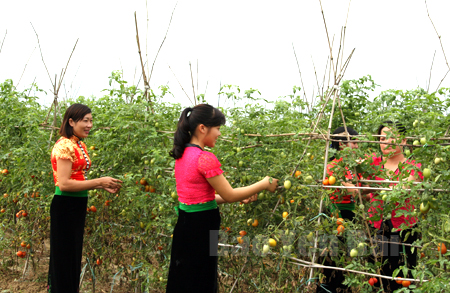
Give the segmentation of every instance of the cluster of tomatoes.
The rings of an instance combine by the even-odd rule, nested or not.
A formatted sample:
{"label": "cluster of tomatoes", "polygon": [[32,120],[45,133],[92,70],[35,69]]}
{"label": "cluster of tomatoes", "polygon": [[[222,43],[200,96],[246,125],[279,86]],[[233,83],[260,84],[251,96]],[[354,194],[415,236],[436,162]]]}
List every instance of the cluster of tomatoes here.
{"label": "cluster of tomatoes", "polygon": [[377,279],[373,277],[374,278],[370,278],[368,282],[370,285],[370,286],[374,286],[374,284],[375,284],[379,281]]}
{"label": "cluster of tomatoes", "polygon": [[328,177],[330,178],[325,178],[322,182],[323,185],[334,185],[336,182],[336,178],[333,176]]}
{"label": "cluster of tomatoes", "polygon": [[145,178],[141,178],[143,179],[140,179],[140,181],[136,181],[136,184],[140,184],[144,186],[145,190],[145,192],[155,193],[156,191],[156,189],[151,185],[149,185]]}
{"label": "cluster of tomatoes", "polygon": [[[18,257],[23,258],[25,257],[27,253],[24,251],[18,251],[16,254]],[[28,245],[25,241],[21,242],[20,246],[24,248],[30,249],[31,247],[31,246],[28,242]]]}
{"label": "cluster of tomatoes", "polygon": [[336,222],[337,226],[337,234],[339,235],[343,234],[344,230],[345,230],[344,223],[345,222],[343,218],[338,218]]}
{"label": "cluster of tomatoes", "polygon": [[16,214],[16,218],[27,217],[28,215],[28,213],[26,211],[22,210],[21,210],[17,213]]}

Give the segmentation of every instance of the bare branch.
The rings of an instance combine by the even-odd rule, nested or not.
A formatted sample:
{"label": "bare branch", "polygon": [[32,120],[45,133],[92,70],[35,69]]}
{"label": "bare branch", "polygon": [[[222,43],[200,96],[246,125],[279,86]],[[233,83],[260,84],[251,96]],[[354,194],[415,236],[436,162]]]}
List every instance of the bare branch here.
{"label": "bare branch", "polygon": [[[311,58],[313,65],[315,76],[318,89],[318,93],[320,96],[320,88],[319,84],[316,70],[312,55],[311,54]],[[321,99],[322,101],[322,97],[321,95]]]}
{"label": "bare branch", "polygon": [[16,85],[17,88],[23,76],[29,61],[31,58],[31,57],[33,54],[36,48],[37,47],[35,47],[29,57],[21,75],[17,84]]}
{"label": "bare branch", "polygon": [[436,49],[433,56],[433,57],[431,66],[430,71],[428,83],[426,92],[428,93],[429,91],[430,84],[431,80],[432,68],[433,68],[434,60],[436,52]]}
{"label": "bare branch", "polygon": [[447,59],[442,42],[441,37],[438,32],[431,18],[428,10],[427,1],[425,0],[425,3],[428,16],[438,37],[442,50],[446,63],[446,64],[450,71],[450,66],[447,60]]}
{"label": "bare branch", "polygon": [[[34,27],[30,21],[30,23],[35,33],[37,38],[40,51],[41,57],[47,72],[49,78],[53,86],[53,83],[53,82],[46,65],[44,59],[42,52],[38,35]],[[55,86],[52,87],[56,88],[55,87]]]}
{"label": "bare branch", "polygon": [[168,27],[166,31],[166,33],[162,42],[158,50],[154,60],[148,81],[148,84],[150,84],[150,79],[151,81],[152,74],[154,67],[156,61],[160,51],[164,43],[168,33],[172,20],[174,12],[176,8],[178,1],[175,5],[174,9],[173,9],[172,13]]}
{"label": "bare branch", "polygon": [[194,82],[192,73],[191,62],[189,62],[191,77],[192,86],[194,98],[194,105],[196,105],[196,97],[195,93]]}
{"label": "bare branch", "polygon": [[169,64],[168,66],[169,68],[173,74],[179,84],[183,91],[186,95],[191,103],[194,104],[187,93],[186,92],[177,78],[175,74],[171,68]]}
{"label": "bare branch", "polygon": [[[307,99],[305,89],[303,83],[301,72],[298,60],[297,58],[295,49],[293,43],[292,44],[293,49],[297,64],[299,72],[301,82],[302,86],[302,88],[304,96],[304,101],[307,102]],[[312,108],[312,105],[311,106]]]}
{"label": "bare branch", "polygon": [[0,53],[1,53],[3,45],[4,44],[7,33],[7,31],[6,29],[5,35],[3,39],[2,43],[0,47]]}

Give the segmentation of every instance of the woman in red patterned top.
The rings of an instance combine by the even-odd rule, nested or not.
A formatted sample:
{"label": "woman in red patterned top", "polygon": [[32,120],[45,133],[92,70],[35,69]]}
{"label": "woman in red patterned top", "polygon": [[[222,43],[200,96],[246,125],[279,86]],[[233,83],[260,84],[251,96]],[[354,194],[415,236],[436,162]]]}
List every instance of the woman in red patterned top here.
{"label": "woman in red patterned top", "polygon": [[115,194],[121,186],[121,181],[110,177],[105,177],[87,180],[86,172],[90,169],[91,163],[86,146],[81,140],[87,137],[92,127],[92,116],[91,111],[87,106],[80,104],[73,104],[66,110],[60,132],[61,138],[55,143],[51,155],[51,161],[55,186],[55,194],[52,200],[50,211],[51,218],[50,229],[50,255],[48,281],[48,293],[73,293],[78,292],[82,253],[83,236],[88,196],[87,191],[91,189],[102,189]]}
{"label": "woman in red patterned top", "polygon": [[[407,235],[415,225],[417,220],[414,216],[397,215],[397,213],[402,210],[410,212],[414,210],[414,206],[410,202],[410,198],[413,194],[404,199],[403,203],[396,202],[392,203],[384,203],[383,200],[375,198],[375,194],[370,194],[371,202],[379,202],[378,206],[369,209],[369,215],[372,217],[380,216],[380,220],[370,221],[378,231],[378,238],[383,241],[396,242],[399,244],[384,243],[382,247],[381,263],[387,258],[387,263],[381,268],[383,275],[391,276],[395,269],[406,264],[409,269],[414,269],[417,263],[417,255],[411,252],[411,247],[400,245],[404,243],[412,244],[417,238],[418,232]],[[406,132],[405,128],[400,122],[384,121],[378,128],[378,135],[383,135],[386,137],[380,137],[380,142],[387,142],[379,144],[382,153],[381,157],[373,156],[371,165],[378,166],[383,174],[375,177],[378,180],[387,180],[398,181],[404,179],[410,181],[420,181],[424,178],[420,170],[416,173],[414,169],[420,169],[421,164],[407,158],[403,155],[403,144],[406,144],[406,139],[399,140],[402,134]],[[394,280],[382,279],[384,292],[391,292],[402,287],[402,284],[397,284]],[[395,206],[391,213],[383,216],[383,208],[386,204],[394,204]],[[393,145],[387,143],[398,143],[401,145]],[[407,228],[400,228],[403,223]],[[391,187],[397,184],[390,184]]]}
{"label": "woman in red patterned top", "polygon": [[175,160],[175,176],[179,201],[178,220],[173,233],[173,239],[167,287],[167,292],[193,292],[212,293],[218,291],[217,278],[217,262],[218,240],[213,231],[219,231],[221,220],[217,204],[228,202],[229,203],[245,200],[263,190],[275,191],[278,180],[268,177],[252,185],[233,189],[223,174],[220,163],[214,154],[204,150],[205,146],[213,148],[220,133],[220,126],[225,124],[225,118],[222,112],[208,104],[201,104],[191,108],[186,108],[181,115],[174,138],[174,146],[170,154]]}

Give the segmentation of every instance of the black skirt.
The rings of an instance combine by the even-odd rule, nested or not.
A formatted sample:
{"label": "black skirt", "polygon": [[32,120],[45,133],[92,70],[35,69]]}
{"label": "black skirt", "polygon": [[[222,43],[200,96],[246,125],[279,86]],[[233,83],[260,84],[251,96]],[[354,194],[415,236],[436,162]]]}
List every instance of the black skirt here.
{"label": "black skirt", "polygon": [[218,207],[217,209],[190,213],[180,210],[178,220],[174,230],[167,288],[166,292],[175,293],[181,292],[186,293],[192,292],[213,293],[218,292],[217,276],[218,246],[218,233],[221,219]]}
{"label": "black skirt", "polygon": [[88,197],[76,197],[55,195],[52,201],[50,211],[51,220],[50,225],[50,255],[48,279],[48,292],[53,293],[78,293],[81,268],[81,264],[83,241],[83,237],[85,222]]}

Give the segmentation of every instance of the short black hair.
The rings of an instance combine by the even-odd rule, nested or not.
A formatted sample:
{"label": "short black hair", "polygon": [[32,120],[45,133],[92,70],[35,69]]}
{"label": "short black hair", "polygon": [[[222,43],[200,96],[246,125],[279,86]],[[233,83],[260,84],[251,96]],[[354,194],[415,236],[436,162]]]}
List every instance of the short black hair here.
{"label": "short black hair", "polygon": [[[336,150],[339,151],[340,147],[339,146],[340,141],[332,141],[331,147]],[[359,135],[359,133],[357,131],[350,127],[347,127],[348,134],[351,135]],[[334,130],[333,134],[337,134],[345,132],[345,127],[338,127],[338,128]],[[339,140],[346,141],[348,137],[344,136],[333,136],[332,138],[335,140]]]}

